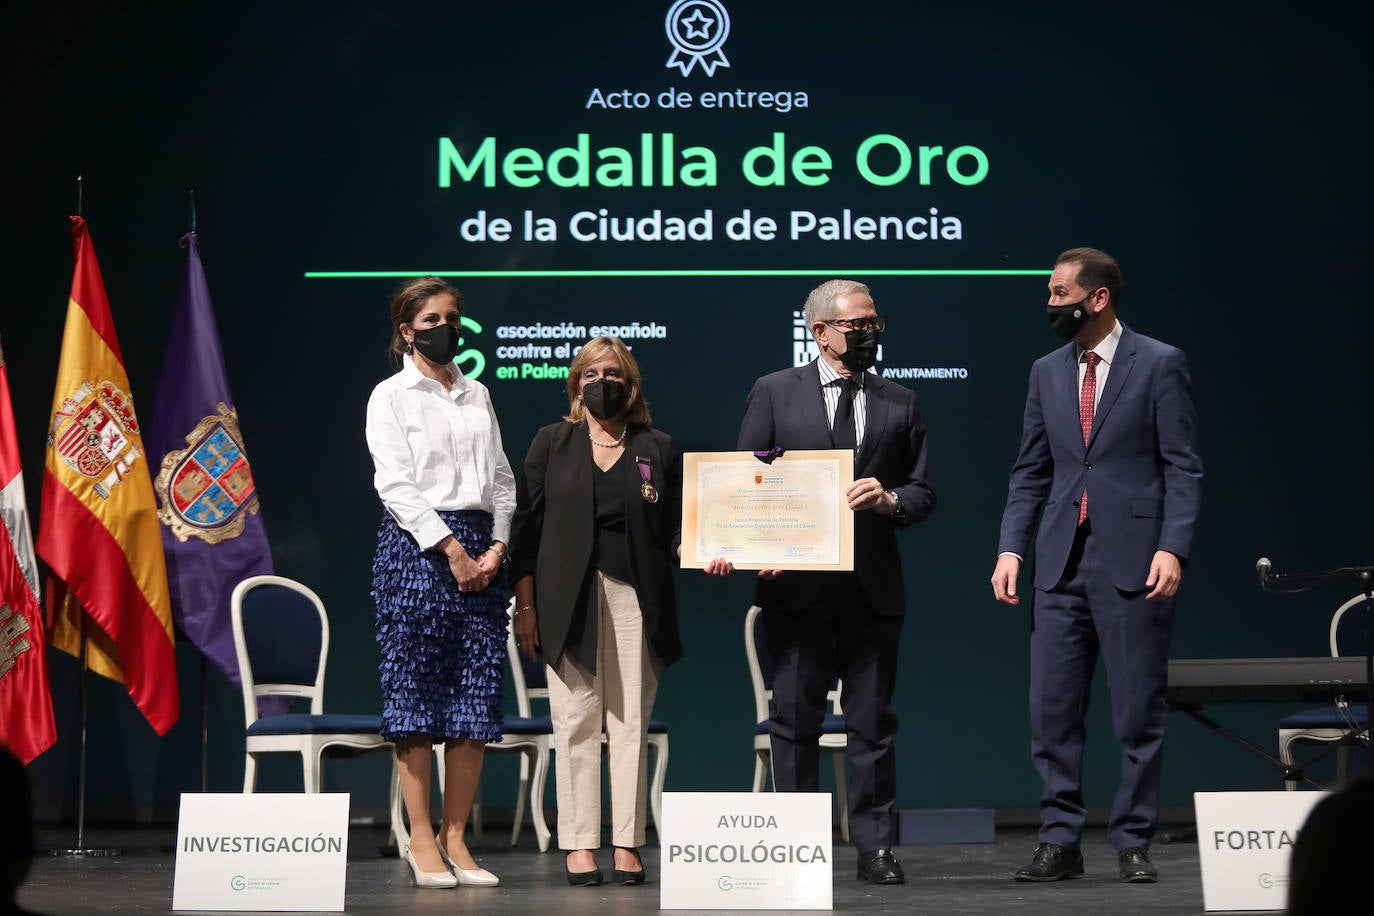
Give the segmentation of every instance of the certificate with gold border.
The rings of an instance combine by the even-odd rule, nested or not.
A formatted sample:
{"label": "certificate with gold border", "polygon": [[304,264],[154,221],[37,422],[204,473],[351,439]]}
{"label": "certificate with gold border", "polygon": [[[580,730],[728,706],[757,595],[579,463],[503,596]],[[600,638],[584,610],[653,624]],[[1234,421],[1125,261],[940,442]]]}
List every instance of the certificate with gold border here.
{"label": "certificate with gold border", "polygon": [[789,450],[769,464],[760,460],[751,452],[700,452],[684,454],[684,473],[681,565],[685,568],[703,568],[715,557],[727,558],[738,569],[768,569],[825,571],[853,571],[854,518],[844,494],[853,481],[853,452],[849,450]]}

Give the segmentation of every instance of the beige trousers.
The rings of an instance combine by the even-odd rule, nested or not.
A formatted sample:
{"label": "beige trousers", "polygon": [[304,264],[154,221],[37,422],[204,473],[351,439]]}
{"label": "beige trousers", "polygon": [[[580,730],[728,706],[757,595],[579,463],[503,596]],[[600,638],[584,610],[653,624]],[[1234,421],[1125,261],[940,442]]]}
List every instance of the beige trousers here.
{"label": "beige trousers", "polygon": [[604,717],[607,747],[612,837],[614,846],[637,847],[645,844],[647,783],[647,731],[658,683],[658,666],[646,642],[643,617],[633,585],[596,572],[597,673],[593,674],[565,653],[557,668],[546,666],[550,706],[554,731],[559,847],[568,850],[600,847],[602,723]]}

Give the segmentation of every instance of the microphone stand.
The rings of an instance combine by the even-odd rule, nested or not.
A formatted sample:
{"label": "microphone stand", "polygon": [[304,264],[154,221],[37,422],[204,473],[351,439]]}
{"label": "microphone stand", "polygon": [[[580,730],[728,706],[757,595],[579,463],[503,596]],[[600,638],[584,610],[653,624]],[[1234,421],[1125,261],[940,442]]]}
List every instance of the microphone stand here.
{"label": "microphone stand", "polygon": [[1272,581],[1331,578],[1337,576],[1352,576],[1358,579],[1365,594],[1364,611],[1365,653],[1365,701],[1366,705],[1364,738],[1368,754],[1368,773],[1374,776],[1374,742],[1371,738],[1371,709],[1374,705],[1374,696],[1370,695],[1374,687],[1374,566],[1340,567],[1332,570],[1285,573],[1264,573],[1261,584],[1264,589],[1268,590],[1268,583]]}

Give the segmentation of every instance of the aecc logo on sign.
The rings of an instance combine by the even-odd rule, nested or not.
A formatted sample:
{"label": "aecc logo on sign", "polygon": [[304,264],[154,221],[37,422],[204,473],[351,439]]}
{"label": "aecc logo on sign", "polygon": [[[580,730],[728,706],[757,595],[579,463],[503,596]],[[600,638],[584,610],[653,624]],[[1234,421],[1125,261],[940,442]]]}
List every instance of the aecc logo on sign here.
{"label": "aecc logo on sign", "polygon": [[[475,379],[479,378],[484,370],[486,365],[485,355],[473,346],[466,349],[460,349],[454,360],[459,370],[465,377]],[[482,326],[470,317],[463,315],[460,319],[461,329],[474,335],[482,332]],[[463,347],[467,342],[467,336],[460,336],[458,346]],[[465,367],[464,362],[470,364]]]}

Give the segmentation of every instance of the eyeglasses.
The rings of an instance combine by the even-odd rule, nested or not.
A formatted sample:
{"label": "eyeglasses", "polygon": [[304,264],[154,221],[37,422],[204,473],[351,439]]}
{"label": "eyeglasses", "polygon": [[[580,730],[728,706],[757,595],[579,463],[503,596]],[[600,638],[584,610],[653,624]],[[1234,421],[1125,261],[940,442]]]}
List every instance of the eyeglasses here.
{"label": "eyeglasses", "polygon": [[847,331],[852,330],[862,331],[871,329],[881,332],[885,330],[886,324],[886,319],[878,316],[853,319],[837,319],[825,320],[824,323],[835,326]]}

